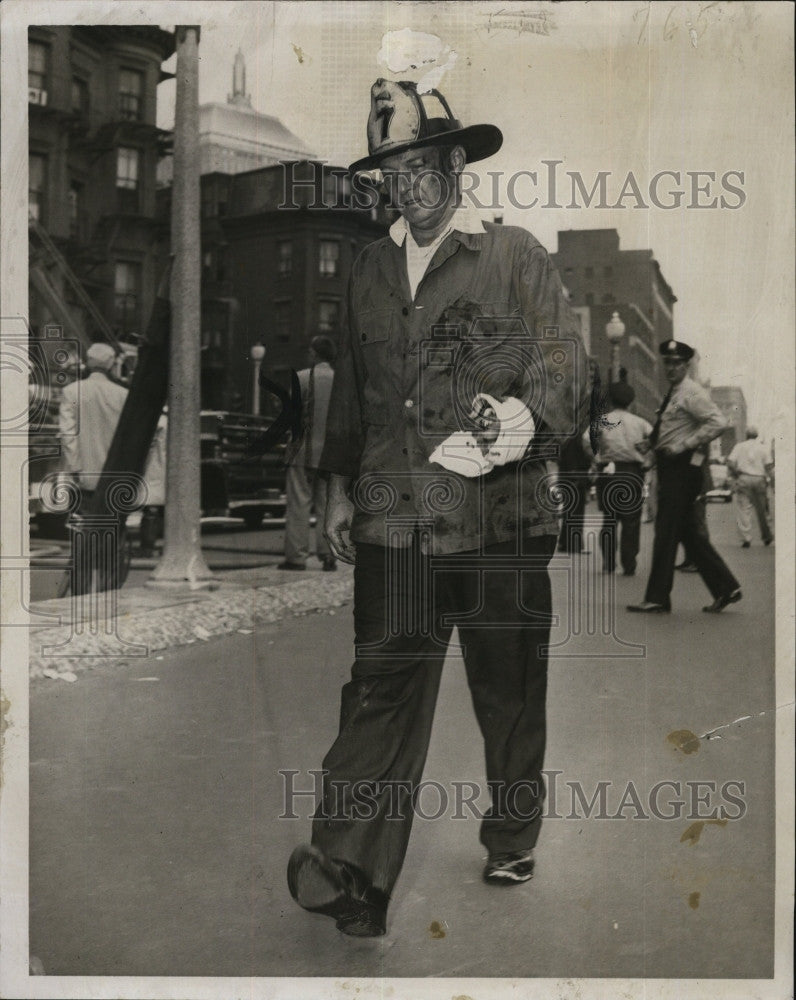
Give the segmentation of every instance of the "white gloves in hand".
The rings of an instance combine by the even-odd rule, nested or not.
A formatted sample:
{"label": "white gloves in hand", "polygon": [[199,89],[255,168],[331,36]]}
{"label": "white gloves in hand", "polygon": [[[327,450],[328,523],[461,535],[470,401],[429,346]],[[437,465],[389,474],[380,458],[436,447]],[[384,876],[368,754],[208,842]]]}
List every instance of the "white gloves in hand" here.
{"label": "white gloves in hand", "polygon": [[494,411],[499,422],[498,438],[484,452],[480,443],[470,431],[459,431],[452,434],[436,448],[429,458],[429,462],[438,464],[465,477],[472,478],[487,474],[496,466],[519,460],[524,455],[535,432],[535,423],[527,407],[518,399],[510,397],[501,402],[487,394],[480,394],[474,398],[473,407],[477,409],[485,404]]}

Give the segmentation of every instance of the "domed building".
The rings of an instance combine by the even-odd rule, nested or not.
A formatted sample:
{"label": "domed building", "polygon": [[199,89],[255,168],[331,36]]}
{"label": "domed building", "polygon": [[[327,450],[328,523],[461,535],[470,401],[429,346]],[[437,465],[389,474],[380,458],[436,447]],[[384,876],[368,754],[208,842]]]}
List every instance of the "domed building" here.
{"label": "domed building", "polygon": [[[252,107],[250,95],[246,91],[246,69],[243,53],[239,50],[234,60],[232,92],[225,103],[211,102],[199,106],[199,122],[200,170],[202,175],[212,173],[236,174],[285,161],[292,161],[315,158],[314,152],[276,117],[258,111]],[[170,157],[160,162],[157,182],[162,186],[172,183],[173,161]]]}

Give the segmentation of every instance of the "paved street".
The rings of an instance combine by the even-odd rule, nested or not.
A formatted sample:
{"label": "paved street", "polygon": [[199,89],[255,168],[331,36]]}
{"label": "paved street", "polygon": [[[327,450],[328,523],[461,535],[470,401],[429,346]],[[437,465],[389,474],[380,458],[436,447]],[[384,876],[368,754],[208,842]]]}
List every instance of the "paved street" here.
{"label": "paved street", "polygon": [[[482,855],[475,818],[417,820],[383,940],[344,939],[327,919],[302,912],[289,898],[283,870],[291,848],[309,836],[309,798],[295,799],[296,819],[282,819],[284,768],[300,772],[295,786],[306,789],[336,731],[339,689],[349,672],[351,653],[351,606],[302,615],[124,665],[98,665],[71,684],[38,678],[31,686],[31,951],[52,975],[582,977],[764,977],[772,974],[774,847],[774,550],[738,547],[731,506],[709,508],[711,534],[743,584],[744,600],[716,617],[700,613],[709,596],[697,576],[677,574],[672,616],[629,616],[623,606],[642,597],[647,561],[634,579],[616,577],[616,634],[570,612],[572,587],[582,597],[605,579],[584,556],[575,570],[560,556],[554,562],[554,607],[562,616],[552,638],[562,655],[551,658],[547,766],[556,797],[540,838],[536,876],[529,885],[498,891],[480,882]],[[483,781],[482,751],[460,659],[451,654],[445,670],[425,778],[451,791],[453,781]],[[568,782],[590,799],[606,781],[603,820],[587,814]],[[649,801],[653,788],[662,781],[657,811],[676,813],[675,799],[685,802],[679,818],[656,819]],[[721,804],[736,818],[724,823],[703,822]],[[436,813],[440,794],[429,784],[425,813]],[[645,525],[642,547],[648,553],[652,533]]]}

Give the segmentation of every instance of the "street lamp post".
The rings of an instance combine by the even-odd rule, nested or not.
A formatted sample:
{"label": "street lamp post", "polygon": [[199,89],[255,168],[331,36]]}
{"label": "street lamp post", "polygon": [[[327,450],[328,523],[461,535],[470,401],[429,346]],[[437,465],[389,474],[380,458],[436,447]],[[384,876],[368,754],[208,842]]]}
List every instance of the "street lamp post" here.
{"label": "street lamp post", "polygon": [[614,311],[610,320],[606,325],[605,329],[607,338],[611,345],[611,363],[612,377],[613,381],[618,382],[620,374],[619,345],[626,328],[617,311]]}
{"label": "street lamp post", "polygon": [[252,346],[250,350],[250,355],[253,365],[253,413],[260,416],[260,386],[259,381],[261,366],[266,353],[266,349],[262,344],[258,343]]}

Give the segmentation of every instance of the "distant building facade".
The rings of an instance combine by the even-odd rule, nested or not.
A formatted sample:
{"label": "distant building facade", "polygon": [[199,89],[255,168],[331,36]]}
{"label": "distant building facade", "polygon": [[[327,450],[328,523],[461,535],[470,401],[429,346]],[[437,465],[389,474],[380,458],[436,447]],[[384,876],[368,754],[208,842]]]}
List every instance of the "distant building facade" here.
{"label": "distant building facade", "polygon": [[[246,93],[246,69],[243,54],[239,50],[234,61],[232,93],[228,95],[226,104],[213,102],[199,105],[199,142],[201,174],[217,173],[236,174],[285,161],[312,159],[315,154],[300,138],[295,135],[276,117],[259,112],[252,107],[250,95]],[[158,183],[162,186],[170,184],[173,176],[173,161],[170,156],[161,162],[158,172]]]}
{"label": "distant building facade", "polygon": [[618,230],[612,229],[558,231],[558,251],[551,255],[569,295],[571,304],[581,319],[582,332],[591,357],[598,363],[603,382],[610,381],[612,364],[612,347],[604,331],[615,311],[625,326],[625,332],[619,344],[619,365],[628,371],[628,380],[637,392],[633,409],[649,420],[653,420],[662,396],[658,344],[674,335],[673,309],[677,298],[664,278],[652,250],[621,250]]}
{"label": "distant building facade", "polygon": [[[85,342],[100,338],[89,301],[120,340],[135,343],[146,326],[163,264],[156,250],[156,165],[171,136],[156,127],[157,85],[165,77],[160,66],[174,51],[174,35],[153,26],[39,26],[29,27],[28,62],[29,152],[29,213],[31,218],[30,321],[35,333],[48,324],[65,325],[71,334],[79,327]],[[71,283],[65,276],[64,262],[77,280]]]}
{"label": "distant building facade", "polygon": [[[361,207],[352,199],[348,171],[312,161],[299,161],[236,174],[211,173],[201,178],[202,220],[202,403],[205,408],[249,410],[254,399],[251,348],[258,343],[267,348],[262,371],[287,387],[291,371],[308,365],[307,348],[312,337],[322,333],[338,339],[343,318],[343,304],[353,261],[366,245],[385,234],[390,220],[380,199]],[[169,214],[170,188],[160,192],[165,241]]]}
{"label": "distant building facade", "polygon": [[711,398],[721,409],[729,425],[719,439],[722,456],[727,456],[736,443],[746,440],[747,418],[747,405],[743,391],[740,387],[732,386],[715,386],[710,389]]}

